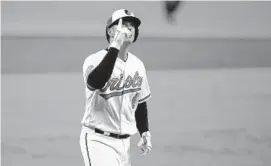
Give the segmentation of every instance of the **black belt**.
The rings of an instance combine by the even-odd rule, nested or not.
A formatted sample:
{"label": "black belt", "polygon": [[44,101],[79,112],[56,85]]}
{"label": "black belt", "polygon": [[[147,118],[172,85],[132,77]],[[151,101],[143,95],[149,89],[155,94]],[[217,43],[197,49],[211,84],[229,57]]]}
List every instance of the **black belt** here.
{"label": "black belt", "polygon": [[94,128],[94,130],[95,132],[103,135],[108,136],[119,139],[124,139],[130,137],[130,135],[128,134],[122,134],[124,135],[112,133],[106,132],[96,128]]}

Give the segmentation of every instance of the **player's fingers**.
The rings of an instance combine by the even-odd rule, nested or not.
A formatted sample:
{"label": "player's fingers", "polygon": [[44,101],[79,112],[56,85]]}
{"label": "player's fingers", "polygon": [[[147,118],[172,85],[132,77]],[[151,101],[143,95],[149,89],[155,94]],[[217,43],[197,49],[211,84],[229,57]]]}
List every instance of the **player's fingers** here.
{"label": "player's fingers", "polygon": [[142,152],[140,156],[145,156],[147,154],[145,150],[143,153]]}
{"label": "player's fingers", "polygon": [[141,138],[137,145],[138,147],[139,145],[139,147],[143,145],[144,143],[143,139]]}
{"label": "player's fingers", "polygon": [[148,142],[147,137],[142,137],[144,142],[147,143]]}
{"label": "player's fingers", "polygon": [[118,23],[118,29],[121,29],[122,27],[122,18],[121,18]]}
{"label": "player's fingers", "polygon": [[144,148],[144,152],[140,155],[142,156],[146,156],[150,151],[151,150],[147,148],[145,150]]}
{"label": "player's fingers", "polygon": [[151,142],[148,142],[147,145],[149,148],[152,148],[152,146]]}
{"label": "player's fingers", "polygon": [[142,147],[140,148],[143,153],[145,151],[144,147]]}

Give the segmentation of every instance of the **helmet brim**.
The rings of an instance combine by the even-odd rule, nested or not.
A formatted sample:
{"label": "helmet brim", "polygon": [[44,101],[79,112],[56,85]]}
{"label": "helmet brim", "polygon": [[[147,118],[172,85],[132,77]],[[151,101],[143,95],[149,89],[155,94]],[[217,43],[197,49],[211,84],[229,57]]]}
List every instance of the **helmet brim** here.
{"label": "helmet brim", "polygon": [[[141,21],[136,17],[132,16],[124,16],[126,17],[122,17],[123,21],[129,21],[133,23],[134,23],[135,27],[137,28],[141,25]],[[113,26],[113,25],[117,25],[120,19],[120,18],[116,20],[107,27],[109,28]]]}

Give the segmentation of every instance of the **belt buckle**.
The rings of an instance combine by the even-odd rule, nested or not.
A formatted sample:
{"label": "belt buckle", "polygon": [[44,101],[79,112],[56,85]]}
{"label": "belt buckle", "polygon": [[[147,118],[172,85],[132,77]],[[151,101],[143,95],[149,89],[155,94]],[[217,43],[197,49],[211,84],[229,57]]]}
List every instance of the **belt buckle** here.
{"label": "belt buckle", "polygon": [[107,132],[104,131],[103,135],[107,136],[111,135],[109,134],[111,133]]}

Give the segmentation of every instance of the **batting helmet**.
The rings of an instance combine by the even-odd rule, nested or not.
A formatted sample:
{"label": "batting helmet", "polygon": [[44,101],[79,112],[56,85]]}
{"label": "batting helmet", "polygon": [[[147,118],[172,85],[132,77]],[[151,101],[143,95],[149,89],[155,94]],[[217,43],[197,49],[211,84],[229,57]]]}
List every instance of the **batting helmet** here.
{"label": "batting helmet", "polygon": [[141,22],[139,18],[135,17],[134,13],[127,11],[129,10],[123,9],[119,9],[119,10],[114,11],[112,15],[107,22],[106,29],[106,36],[108,43],[110,39],[110,35],[109,37],[107,29],[111,27],[114,25],[118,24],[118,22],[122,17],[123,21],[130,21],[134,23],[135,25],[135,36],[133,42],[135,42],[137,40],[139,32],[138,27],[140,26]]}

